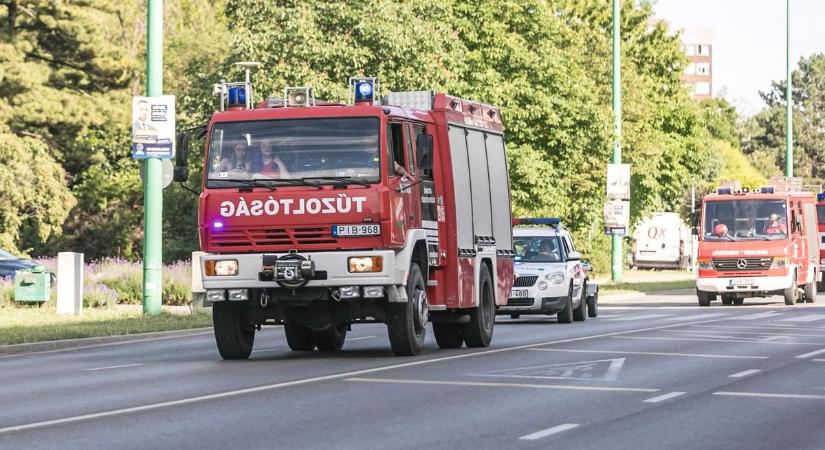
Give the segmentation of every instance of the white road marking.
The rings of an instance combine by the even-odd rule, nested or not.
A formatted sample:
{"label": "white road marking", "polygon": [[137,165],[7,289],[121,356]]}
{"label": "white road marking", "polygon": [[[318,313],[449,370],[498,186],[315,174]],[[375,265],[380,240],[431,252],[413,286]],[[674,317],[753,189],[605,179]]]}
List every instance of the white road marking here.
{"label": "white road marking", "polygon": [[647,399],[642,402],[649,403],[656,403],[660,402],[680,396],[685,394],[685,392],[672,392],[665,394]]}
{"label": "white road marking", "polygon": [[96,371],[114,369],[130,367],[142,366],[144,364],[138,363],[133,363],[135,364],[130,364],[111,366],[93,368],[83,369],[85,371]]}
{"label": "white road marking", "polygon": [[713,393],[713,395],[726,396],[739,396],[750,397],[773,398],[802,399],[825,400],[825,395],[813,395],[791,394],[766,393],[746,392],[718,391]]}
{"label": "white road marking", "polygon": [[825,349],[815,351],[796,356],[796,358],[798,358],[802,359],[807,358],[818,355],[824,353],[825,353]]}
{"label": "white road marking", "polygon": [[730,320],[742,320],[747,321],[760,319],[767,318],[772,318],[775,316],[780,315],[783,313],[772,311],[769,312],[759,313],[742,316],[734,317],[730,318]]}
{"label": "white road marking", "polygon": [[753,343],[779,345],[823,345],[820,343],[794,342],[779,342],[755,340],[733,339],[720,339],[698,338],[690,338],[684,337],[685,338],[670,337],[653,337],[631,336],[612,336],[613,338],[628,339],[662,340],[693,341],[720,342],[736,342]]}
{"label": "white road marking", "polygon": [[0,434],[42,428],[54,425],[58,425],[153,410],[173,406],[192,404],[201,402],[301,385],[350,377],[360,375],[434,363],[520,350],[537,347],[609,337],[624,334],[651,331],[666,328],[698,324],[699,322],[687,322],[630,330],[620,331],[524,345],[466,353],[442,357],[359,370],[266,385],[222,392],[132,407],[30,423],[0,428]]}
{"label": "white road marking", "polygon": [[746,370],[729,375],[730,378],[740,378],[760,372],[761,372],[761,370],[755,369],[748,369],[750,370]]}
{"label": "white road marking", "polygon": [[672,314],[648,314],[646,315],[635,315],[637,316],[629,315],[623,315],[617,318],[610,318],[606,320],[614,321],[624,321],[641,320],[672,316]]}
{"label": "white road marking", "polygon": [[781,322],[810,322],[814,321],[825,320],[825,314],[810,314],[812,315],[807,315],[789,318],[787,319],[782,319]]}
{"label": "white road marking", "polygon": [[728,316],[725,314],[697,314],[695,315],[683,316],[679,317],[679,316],[663,319],[663,320],[667,321],[678,320],[695,320],[713,318],[713,317]]}
{"label": "white road marking", "polygon": [[575,428],[579,426],[578,424],[567,423],[526,435],[518,438],[520,440],[536,440],[555,434]]}
{"label": "white road marking", "polygon": [[[749,331],[727,330],[722,330],[714,329],[713,333],[722,333],[743,334],[767,336],[790,337],[790,336],[807,337],[825,337],[825,334],[809,334],[787,333],[757,332]],[[663,331],[681,333],[690,333],[694,334],[699,333],[705,333],[708,331],[696,330],[660,330]]]}
{"label": "white road marking", "polygon": [[615,359],[550,364],[494,370],[478,374],[469,374],[473,376],[495,376],[522,378],[547,379],[561,379],[616,380],[626,358],[617,358]]}
{"label": "white road marking", "polygon": [[597,391],[608,392],[659,392],[661,389],[651,388],[613,387],[570,385],[537,384],[517,383],[491,382],[453,381],[423,380],[401,379],[371,378],[346,378],[342,381],[377,383],[402,384],[434,385],[455,386],[480,387],[504,387],[517,388],[540,389],[563,390]]}
{"label": "white road marking", "polygon": [[717,329],[721,328],[738,329],[746,329],[765,330],[770,329],[771,331],[786,330],[794,330],[798,331],[801,330],[820,331],[825,330],[825,328],[819,327],[788,326],[784,326],[768,324],[757,326],[745,326],[723,325],[689,325],[690,327],[707,328]]}
{"label": "white road marking", "polygon": [[817,358],[813,359],[810,361],[825,362],[825,359],[815,359]]}
{"label": "white road marking", "polygon": [[362,340],[374,338],[379,337],[374,335],[372,336],[367,336],[351,338],[346,339],[346,342],[358,340]]}
{"label": "white road marking", "polygon": [[536,351],[567,352],[586,353],[598,353],[621,354],[643,355],[664,356],[692,357],[711,358],[749,359],[768,359],[768,356],[750,356],[728,355],[701,354],[685,353],[650,352],[632,351],[591,350],[562,349],[540,348],[532,348],[527,350]]}

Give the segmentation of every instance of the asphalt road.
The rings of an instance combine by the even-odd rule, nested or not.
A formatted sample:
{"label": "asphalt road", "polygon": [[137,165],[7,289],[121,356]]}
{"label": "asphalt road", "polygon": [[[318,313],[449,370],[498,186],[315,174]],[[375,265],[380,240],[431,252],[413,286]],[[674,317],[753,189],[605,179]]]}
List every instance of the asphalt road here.
{"label": "asphalt road", "polygon": [[582,323],[558,324],[550,317],[499,318],[490,349],[438,350],[429,334],[425,353],[413,358],[392,357],[383,324],[354,325],[342,353],[297,353],[288,351],[281,328],[267,328],[257,336],[255,350],[250,361],[221,361],[210,334],[0,358],[0,449],[76,448],[93,449],[333,448],[337,449],[408,448],[722,449],[825,449],[825,294],[820,304],[786,307],[778,297],[737,306],[698,307],[690,295],[661,295],[610,301],[603,297],[599,317]]}

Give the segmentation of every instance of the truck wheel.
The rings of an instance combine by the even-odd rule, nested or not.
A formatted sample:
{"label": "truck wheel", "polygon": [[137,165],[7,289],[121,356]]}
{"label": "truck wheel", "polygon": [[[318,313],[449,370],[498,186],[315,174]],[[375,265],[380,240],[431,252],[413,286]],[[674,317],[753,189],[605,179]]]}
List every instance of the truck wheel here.
{"label": "truck wheel", "polygon": [[462,345],[464,340],[460,324],[456,323],[449,323],[435,322],[432,324],[436,342],[441,349],[450,348],[460,348]]}
{"label": "truck wheel", "polygon": [[711,300],[710,295],[708,292],[700,291],[697,289],[697,293],[698,301],[699,305],[705,307],[709,306]]}
{"label": "truck wheel", "polygon": [[311,351],[315,349],[315,343],[313,331],[298,322],[291,320],[286,320],[284,323],[284,329],[287,342],[290,349],[294,351]]}
{"label": "truck wheel", "polygon": [[721,297],[721,301],[723,305],[729,305],[733,304],[734,300],[731,296],[726,295],[722,295]]}
{"label": "truck wheel", "polygon": [[313,332],[314,342],[319,351],[337,351],[341,350],[344,344],[347,332],[347,326],[346,322],[341,324],[332,326],[326,330]]}
{"label": "truck wheel", "polygon": [[254,343],[255,329],[250,317],[248,305],[224,301],[213,304],[213,328],[218,350],[223,359],[246,359],[250,356]]}
{"label": "truck wheel", "polygon": [[581,288],[580,301],[580,305],[573,310],[573,319],[576,321],[582,321],[586,320],[587,316],[587,302],[585,297],[586,293],[586,285],[583,284]]}
{"label": "truck wheel", "polygon": [[739,306],[737,305],[742,305],[744,302],[744,298],[740,297],[735,297],[737,298],[733,298],[733,304]]}
{"label": "truck wheel", "polygon": [[587,308],[589,318],[593,318],[597,317],[598,313],[598,291],[592,297],[588,297],[587,301],[588,305]]}
{"label": "truck wheel", "polygon": [[805,301],[808,303],[813,303],[816,301],[817,289],[816,283],[814,280],[813,282],[806,284],[804,290]]}
{"label": "truck wheel", "polygon": [[468,348],[479,347],[487,347],[491,342],[495,320],[495,294],[491,276],[487,265],[483,264],[480,271],[479,288],[479,306],[471,310],[470,315],[470,322],[462,326],[464,338],[466,344]]}
{"label": "truck wheel", "polygon": [[795,305],[797,298],[797,294],[796,275],[794,275],[793,281],[789,287],[784,289],[783,292],[784,301],[786,305]]}
{"label": "truck wheel", "polygon": [[516,314],[518,313],[514,314],[510,314],[511,319],[518,319],[520,318],[520,314]]}
{"label": "truck wheel", "polygon": [[573,319],[573,308],[572,303],[573,287],[571,282],[569,292],[564,309],[557,313],[557,319],[558,323],[572,323]]}
{"label": "truck wheel", "polygon": [[417,263],[413,262],[410,267],[406,290],[408,301],[404,303],[388,303],[386,320],[390,342],[393,353],[397,356],[413,356],[420,352],[423,347],[425,335],[428,310],[424,280],[420,269]]}

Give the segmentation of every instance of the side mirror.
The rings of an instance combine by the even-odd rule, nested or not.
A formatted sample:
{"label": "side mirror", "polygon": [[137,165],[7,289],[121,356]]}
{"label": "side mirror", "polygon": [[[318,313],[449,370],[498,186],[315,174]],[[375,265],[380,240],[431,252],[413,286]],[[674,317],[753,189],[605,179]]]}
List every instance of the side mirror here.
{"label": "side mirror", "polygon": [[424,133],[426,134],[419,134],[416,139],[417,159],[419,169],[426,170],[432,170],[433,164],[433,139],[432,135]]}
{"label": "side mirror", "polygon": [[576,261],[581,260],[582,256],[580,252],[576,251],[572,251],[568,253],[567,258],[570,261]]}
{"label": "side mirror", "polygon": [[587,272],[591,272],[592,271],[592,267],[591,263],[587,260],[581,260],[581,265],[583,270]]}
{"label": "side mirror", "polygon": [[176,145],[177,149],[175,157],[175,165],[173,175],[173,180],[177,182],[184,182],[188,181],[188,163],[189,145],[190,137],[188,133],[182,133],[177,135],[177,141]]}

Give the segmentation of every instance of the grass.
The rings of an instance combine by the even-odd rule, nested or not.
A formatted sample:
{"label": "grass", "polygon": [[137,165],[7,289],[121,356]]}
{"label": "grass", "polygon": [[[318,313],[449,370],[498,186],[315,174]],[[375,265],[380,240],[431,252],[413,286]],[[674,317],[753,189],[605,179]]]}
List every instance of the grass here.
{"label": "grass", "polygon": [[639,293],[674,290],[685,289],[690,289],[696,286],[694,277],[689,279],[652,281],[630,282],[621,282],[615,283],[611,281],[605,282],[599,284],[599,291],[600,295],[616,295],[630,293]]}
{"label": "grass", "polygon": [[131,334],[196,328],[211,326],[211,317],[208,313],[186,314],[172,314],[166,311],[155,317],[145,317],[139,309],[85,308],[82,316],[65,316],[57,315],[54,307],[47,304],[43,307],[10,305],[0,306],[0,345],[40,342],[45,341]]}

